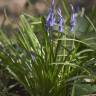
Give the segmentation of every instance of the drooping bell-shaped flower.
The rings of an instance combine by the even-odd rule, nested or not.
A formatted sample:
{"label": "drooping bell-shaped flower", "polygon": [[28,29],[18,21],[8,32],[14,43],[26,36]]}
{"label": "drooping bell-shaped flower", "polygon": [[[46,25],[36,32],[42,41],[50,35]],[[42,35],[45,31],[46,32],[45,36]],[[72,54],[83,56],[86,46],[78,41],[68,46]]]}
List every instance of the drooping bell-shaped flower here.
{"label": "drooping bell-shaped flower", "polygon": [[72,4],[71,6],[72,12],[71,16],[70,25],[70,31],[73,32],[74,30],[74,28],[76,24],[76,15],[75,10]]}
{"label": "drooping bell-shaped flower", "polygon": [[63,24],[64,22],[63,17],[61,11],[61,9],[59,7],[57,12],[58,16],[58,20],[59,32],[63,32]]}
{"label": "drooping bell-shaped flower", "polygon": [[76,24],[76,20],[77,14],[80,8],[79,3],[80,5],[80,0],[77,0],[77,2],[75,6],[74,7],[71,3],[70,5],[71,5],[72,14],[71,14],[70,27],[70,31],[73,32],[74,30],[74,28]]}
{"label": "drooping bell-shaped flower", "polygon": [[46,19],[46,28],[48,32],[49,28],[54,26],[55,24],[55,20],[56,22],[54,11],[55,5],[54,4],[54,0],[52,0],[51,3],[51,5],[49,9],[48,15]]}

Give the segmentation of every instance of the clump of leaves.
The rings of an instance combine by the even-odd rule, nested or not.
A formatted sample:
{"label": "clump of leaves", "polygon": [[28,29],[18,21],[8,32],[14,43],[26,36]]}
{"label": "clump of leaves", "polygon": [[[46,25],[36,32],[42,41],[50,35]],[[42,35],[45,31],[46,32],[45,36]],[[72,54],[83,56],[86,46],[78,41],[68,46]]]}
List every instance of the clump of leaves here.
{"label": "clump of leaves", "polygon": [[[1,31],[2,39],[1,40],[3,48],[1,49],[0,56],[2,63],[5,64],[10,73],[23,85],[28,92],[29,92],[30,96],[45,96],[46,94],[49,96],[69,96],[69,95],[74,93],[72,89],[74,89],[74,81],[79,79],[82,78],[88,77],[92,78],[91,73],[85,65],[86,62],[88,62],[87,57],[88,59],[87,53],[94,53],[95,50],[89,47],[85,42],[78,40],[75,39],[77,38],[70,38],[66,35],[62,33],[55,32],[51,33],[53,34],[52,37],[50,37],[48,32],[45,31],[44,22],[42,22],[42,20],[38,23],[35,22],[31,24],[29,24],[25,16],[21,16],[20,30],[16,35],[15,45],[14,42],[15,41],[9,40]],[[37,25],[39,24],[40,31],[42,36],[42,42],[40,42],[40,38],[38,39],[34,32],[34,27],[37,23]],[[88,47],[85,48],[87,49],[79,50],[78,49],[80,45],[80,44]],[[67,41],[71,41],[71,44],[73,41],[72,47],[69,47]],[[75,42],[77,42],[76,44],[75,46]],[[91,56],[90,59],[92,59]]]}
{"label": "clump of leaves", "polygon": [[[11,40],[7,38],[5,34],[4,35],[2,31],[0,34],[1,36],[0,40],[3,47],[0,51],[0,58],[2,62],[6,67],[11,74],[21,83],[30,95],[31,96],[74,96],[75,92],[75,84],[79,82],[83,81],[84,78],[95,78],[94,73],[90,68],[88,68],[89,64],[95,65],[96,59],[95,55],[96,51],[96,47],[91,46],[91,41],[89,41],[95,39],[93,38],[84,38],[80,40],[80,38],[76,37],[76,32],[71,32],[70,33],[68,24],[67,22],[64,26],[64,32],[58,32],[58,24],[54,27],[55,26],[50,27],[50,30],[46,31],[46,22],[45,18],[41,18],[37,21],[34,20],[32,16],[26,16],[22,15],[20,19],[21,21],[19,25],[20,25],[20,31],[16,33],[15,38],[16,39]],[[39,33],[35,34],[34,32],[34,28],[36,30],[37,27],[38,29]],[[90,24],[94,31],[95,28],[96,29],[93,25],[91,21]],[[33,22],[28,22],[28,20]],[[88,53],[89,54],[91,55],[89,57]]]}

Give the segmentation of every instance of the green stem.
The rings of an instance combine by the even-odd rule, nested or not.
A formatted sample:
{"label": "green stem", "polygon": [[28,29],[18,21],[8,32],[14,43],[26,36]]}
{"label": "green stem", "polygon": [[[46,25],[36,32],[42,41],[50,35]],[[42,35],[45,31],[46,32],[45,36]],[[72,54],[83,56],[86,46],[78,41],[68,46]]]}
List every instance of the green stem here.
{"label": "green stem", "polygon": [[72,91],[72,92],[71,96],[75,96],[75,92],[76,84],[76,79],[73,84]]}

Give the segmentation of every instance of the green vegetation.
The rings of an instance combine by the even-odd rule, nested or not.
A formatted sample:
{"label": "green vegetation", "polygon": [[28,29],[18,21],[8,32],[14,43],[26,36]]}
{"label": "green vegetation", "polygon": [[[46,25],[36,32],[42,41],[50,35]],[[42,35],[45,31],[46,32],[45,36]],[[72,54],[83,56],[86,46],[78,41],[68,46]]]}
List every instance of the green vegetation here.
{"label": "green vegetation", "polygon": [[[1,28],[0,35],[0,61],[3,66],[3,68],[6,68],[11,75],[25,88],[26,92],[28,92],[29,96],[81,96],[95,92],[96,92],[95,79],[96,81],[96,27],[96,21],[95,23],[96,15],[95,8],[88,14],[86,15],[85,13],[82,17],[82,11],[78,12],[76,25],[74,28],[74,32],[70,32],[70,23],[69,25],[71,14],[68,9],[66,0],[62,0],[62,4],[63,4],[62,10],[66,13],[64,16],[65,23],[63,27],[64,28],[64,32],[58,32],[58,24],[52,29],[47,32],[46,29],[46,18],[42,16],[38,18],[36,17],[31,16],[27,14],[23,15],[20,16],[19,31],[15,33],[14,38],[9,39],[5,33],[4,33]],[[2,95],[0,96],[4,96],[6,95]]]}

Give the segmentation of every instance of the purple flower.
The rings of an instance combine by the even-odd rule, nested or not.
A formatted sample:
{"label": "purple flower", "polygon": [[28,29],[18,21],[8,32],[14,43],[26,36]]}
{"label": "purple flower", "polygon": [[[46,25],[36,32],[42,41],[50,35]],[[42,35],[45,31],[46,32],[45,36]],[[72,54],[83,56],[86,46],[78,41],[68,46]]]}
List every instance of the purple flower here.
{"label": "purple flower", "polygon": [[74,7],[71,3],[70,5],[71,5],[72,14],[71,14],[70,27],[70,31],[73,32],[74,30],[74,28],[76,24],[76,20],[77,14],[80,8],[79,3],[80,5],[80,0],[77,0],[77,2],[75,6]]}
{"label": "purple flower", "polygon": [[74,30],[74,28],[76,24],[76,15],[75,10],[72,4],[71,6],[72,12],[71,16],[70,25],[70,31],[73,32]]}
{"label": "purple flower", "polygon": [[56,15],[57,15],[58,15],[58,20],[59,32],[63,32],[63,17],[61,13],[61,9],[59,7],[57,13],[58,14],[55,14],[54,10],[55,12],[54,0],[52,0],[51,3],[51,5],[49,9],[48,15],[46,19],[46,30],[49,31],[49,29],[54,27],[55,24],[56,26],[56,17],[55,19]]}
{"label": "purple flower", "polygon": [[46,28],[48,32],[49,28],[54,26],[55,24],[56,19],[55,21],[54,7],[55,7],[54,4],[54,0],[52,0],[51,5],[49,9],[48,15],[46,19]]}
{"label": "purple flower", "polygon": [[63,32],[63,25],[64,21],[61,13],[61,9],[59,7],[57,12],[58,16],[58,20],[59,32]]}

